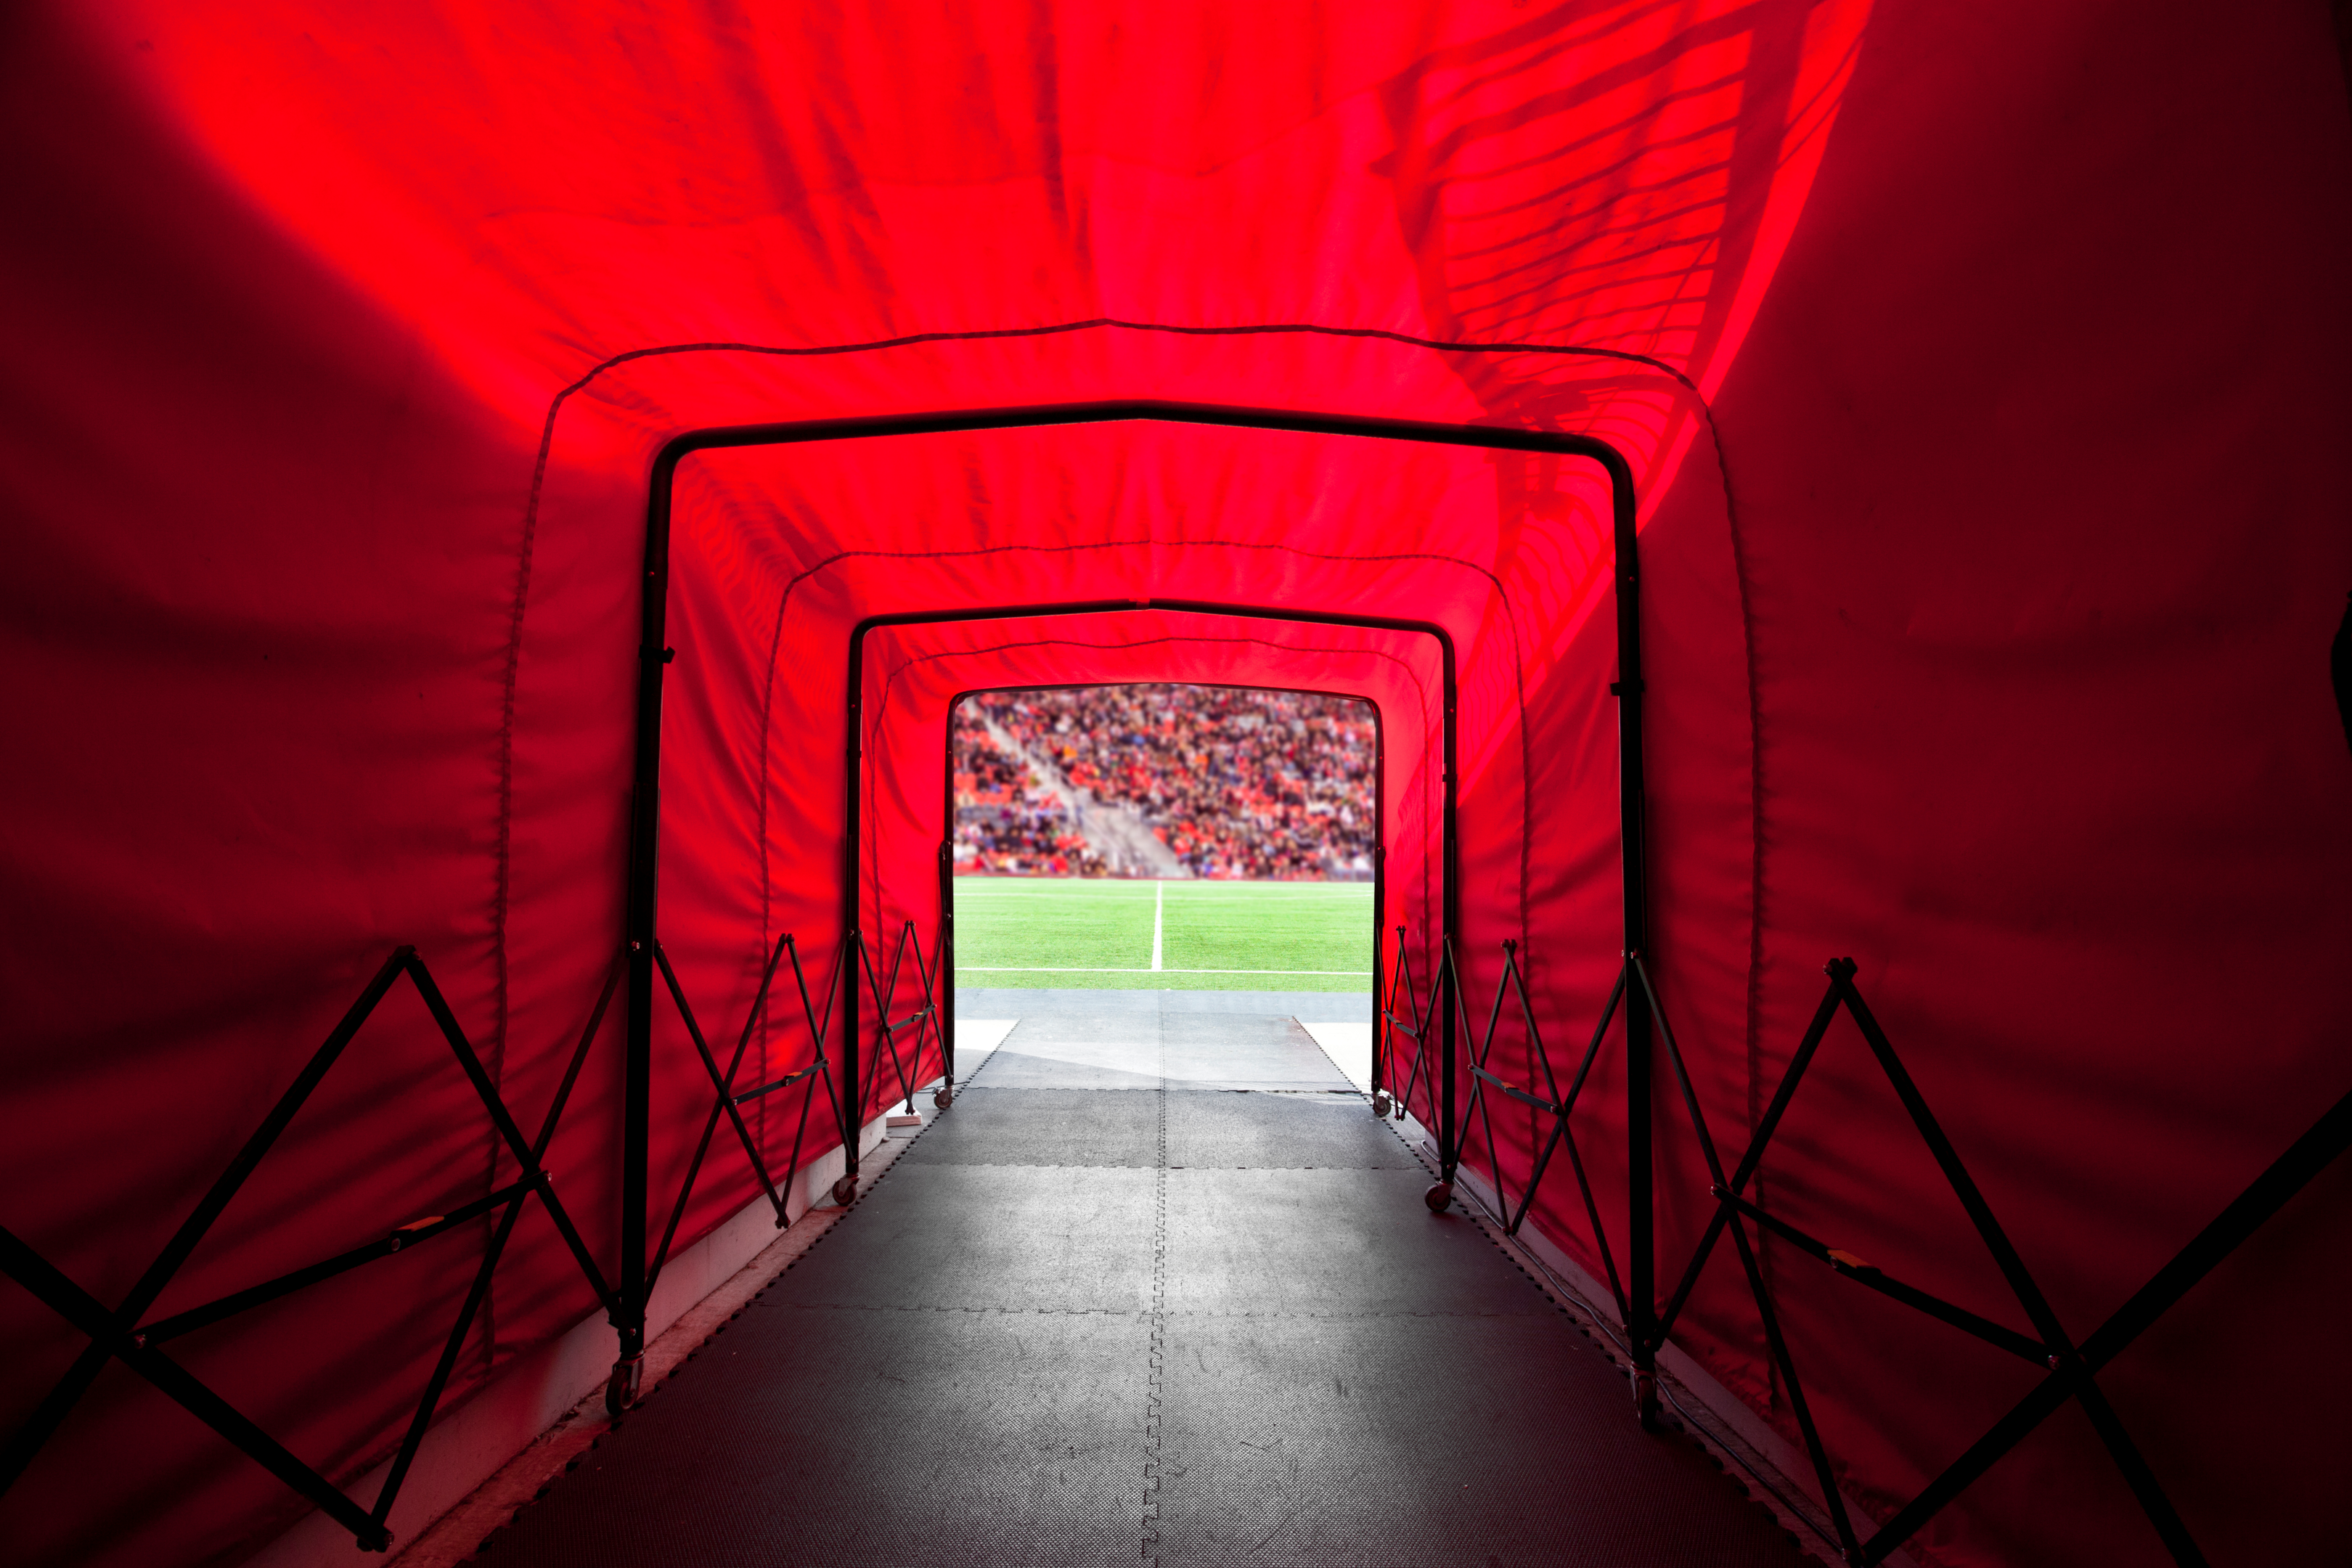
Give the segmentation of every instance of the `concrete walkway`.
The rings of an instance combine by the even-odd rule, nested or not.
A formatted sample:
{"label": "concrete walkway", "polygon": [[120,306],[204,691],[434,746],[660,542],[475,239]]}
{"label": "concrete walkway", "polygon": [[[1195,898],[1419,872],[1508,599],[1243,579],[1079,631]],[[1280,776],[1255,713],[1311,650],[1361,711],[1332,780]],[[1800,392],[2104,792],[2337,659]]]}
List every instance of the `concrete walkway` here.
{"label": "concrete walkway", "polygon": [[1468,1219],[1423,1206],[1429,1174],[1290,1016],[1138,1008],[1027,1015],[970,1073],[965,1089],[842,1220],[535,1505],[487,1542],[476,1561],[498,1566],[1194,1563],[1714,1565],[1771,1568],[1802,1560],[1770,1516],[1683,1438],[1639,1431],[1620,1373]]}

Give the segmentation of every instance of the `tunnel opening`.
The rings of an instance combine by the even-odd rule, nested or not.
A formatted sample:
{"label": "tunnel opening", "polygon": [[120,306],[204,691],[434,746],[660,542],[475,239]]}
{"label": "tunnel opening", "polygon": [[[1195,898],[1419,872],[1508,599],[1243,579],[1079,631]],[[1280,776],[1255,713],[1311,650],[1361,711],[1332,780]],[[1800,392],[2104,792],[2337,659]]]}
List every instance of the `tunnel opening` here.
{"label": "tunnel opening", "polygon": [[954,706],[951,759],[954,889],[959,926],[958,979],[966,985],[1332,990],[1368,988],[1374,977],[1376,862],[1381,854],[1378,712],[1368,700],[1324,692],[1172,683],[1131,683],[1001,689],[968,695]]}

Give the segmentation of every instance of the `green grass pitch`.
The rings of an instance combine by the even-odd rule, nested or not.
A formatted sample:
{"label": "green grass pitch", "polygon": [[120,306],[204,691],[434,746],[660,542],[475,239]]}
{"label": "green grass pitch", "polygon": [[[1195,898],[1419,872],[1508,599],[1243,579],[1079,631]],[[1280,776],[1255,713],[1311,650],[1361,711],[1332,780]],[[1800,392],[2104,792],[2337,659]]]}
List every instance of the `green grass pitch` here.
{"label": "green grass pitch", "polygon": [[1169,881],[973,877],[956,879],[956,981],[962,987],[987,987],[1354,991],[1370,987],[1373,955],[1371,889],[1368,883]]}

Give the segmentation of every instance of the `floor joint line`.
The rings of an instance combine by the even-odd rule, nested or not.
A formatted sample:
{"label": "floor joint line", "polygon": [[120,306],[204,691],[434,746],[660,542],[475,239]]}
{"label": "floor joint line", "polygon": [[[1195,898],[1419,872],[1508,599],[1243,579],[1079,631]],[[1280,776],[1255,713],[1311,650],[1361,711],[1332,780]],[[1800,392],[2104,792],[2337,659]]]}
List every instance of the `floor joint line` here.
{"label": "floor joint line", "polygon": [[1145,1441],[1145,1483],[1140,1558],[1147,1568],[1157,1568],[1160,1561],[1162,1463],[1161,1449],[1166,1347],[1168,1121],[1165,1090],[1158,1100],[1157,1142],[1154,1190],[1154,1224],[1150,1342]]}

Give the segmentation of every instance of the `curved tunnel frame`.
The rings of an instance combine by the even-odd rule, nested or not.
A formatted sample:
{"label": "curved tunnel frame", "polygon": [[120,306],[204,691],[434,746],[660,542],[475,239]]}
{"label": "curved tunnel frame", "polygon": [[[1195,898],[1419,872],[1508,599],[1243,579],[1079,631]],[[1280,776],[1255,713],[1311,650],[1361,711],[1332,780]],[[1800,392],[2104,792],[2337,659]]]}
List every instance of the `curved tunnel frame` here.
{"label": "curved tunnel frame", "polygon": [[[944,1072],[951,1085],[955,1075],[953,844],[958,819],[954,795],[956,765],[955,715],[961,703],[971,697],[1003,690],[1087,690],[1149,683],[1121,680],[1055,683],[1040,686],[995,686],[958,689],[947,702],[942,800],[942,830],[939,871],[940,908],[940,960],[941,978],[939,1024],[944,1056]],[[1371,711],[1373,729],[1373,962],[1371,994],[1376,1032],[1381,1003],[1381,987],[1379,965],[1385,917],[1387,826],[1385,715],[1377,700],[1359,693],[1331,692],[1365,704]],[[1279,692],[1306,691],[1313,689],[1214,682],[1215,689]],[[1371,1087],[1376,1095],[1384,1089],[1383,1054],[1375,1048],[1371,1062]]]}
{"label": "curved tunnel frame", "polygon": [[[672,509],[677,465],[696,451],[1056,426],[1151,421],[1536,453],[1593,459],[1607,474],[1611,487],[1618,665],[1621,857],[1624,953],[1644,951],[1648,919],[1635,488],[1630,463],[1610,442],[1582,434],[1150,400],[1114,401],[705,427],[682,433],[661,446],[651,467],[641,584],[641,628],[625,912],[627,983],[624,1086],[621,1254],[614,1323],[621,1341],[605,1402],[616,1412],[634,1404],[639,1391],[650,1289],[646,1260],[659,825],[660,744]],[[1451,637],[1435,623],[1185,600],[1115,599],[1055,605],[888,613],[863,618],[849,634],[842,939],[845,950],[859,942],[857,813],[863,640],[877,626],[1157,609],[1426,633],[1440,639],[1444,670],[1441,951],[1452,956],[1459,931],[1454,658]],[[1630,1264],[1637,1407],[1646,1423],[1654,1408],[1654,1261],[1650,1115],[1650,1011],[1636,987],[1626,995]],[[1457,1152],[1453,1125],[1456,1049],[1452,964],[1440,964],[1442,1181],[1452,1181]],[[854,971],[845,1006],[845,1106],[854,1106],[858,1009]],[[856,1128],[844,1126],[848,1172],[857,1171]]]}
{"label": "curved tunnel frame", "polygon": [[[1391,617],[1289,610],[1181,599],[1110,601],[877,616],[858,622],[850,643],[845,797],[848,801],[843,906],[845,940],[853,945],[864,940],[858,926],[862,851],[857,834],[861,742],[864,638],[872,630],[886,626],[1159,611],[1306,625],[1332,625],[1430,636],[1440,649],[1442,683],[1441,942],[1451,947],[1460,933],[1456,766],[1456,656],[1451,635],[1435,623]],[[952,944],[947,920],[952,899],[948,887],[953,815],[951,803],[943,824],[940,867],[944,986],[941,994],[949,1077],[953,1074],[952,1013]],[[1444,1179],[1451,1179],[1456,1157],[1451,1066],[1456,1047],[1453,1012],[1447,1013],[1442,1049],[1448,1067],[1440,1138]],[[1377,705],[1373,703],[1382,795],[1377,814],[1375,956],[1385,882],[1385,739]],[[845,1107],[859,1106],[856,1053],[845,1054],[843,1095]],[[971,691],[959,691],[949,702],[948,792],[952,794],[952,717],[955,705]],[[851,1117],[844,1116],[846,1173],[855,1177],[860,1156],[847,1132]],[[859,1004],[852,994],[844,1020],[845,1039],[855,1040]]]}

